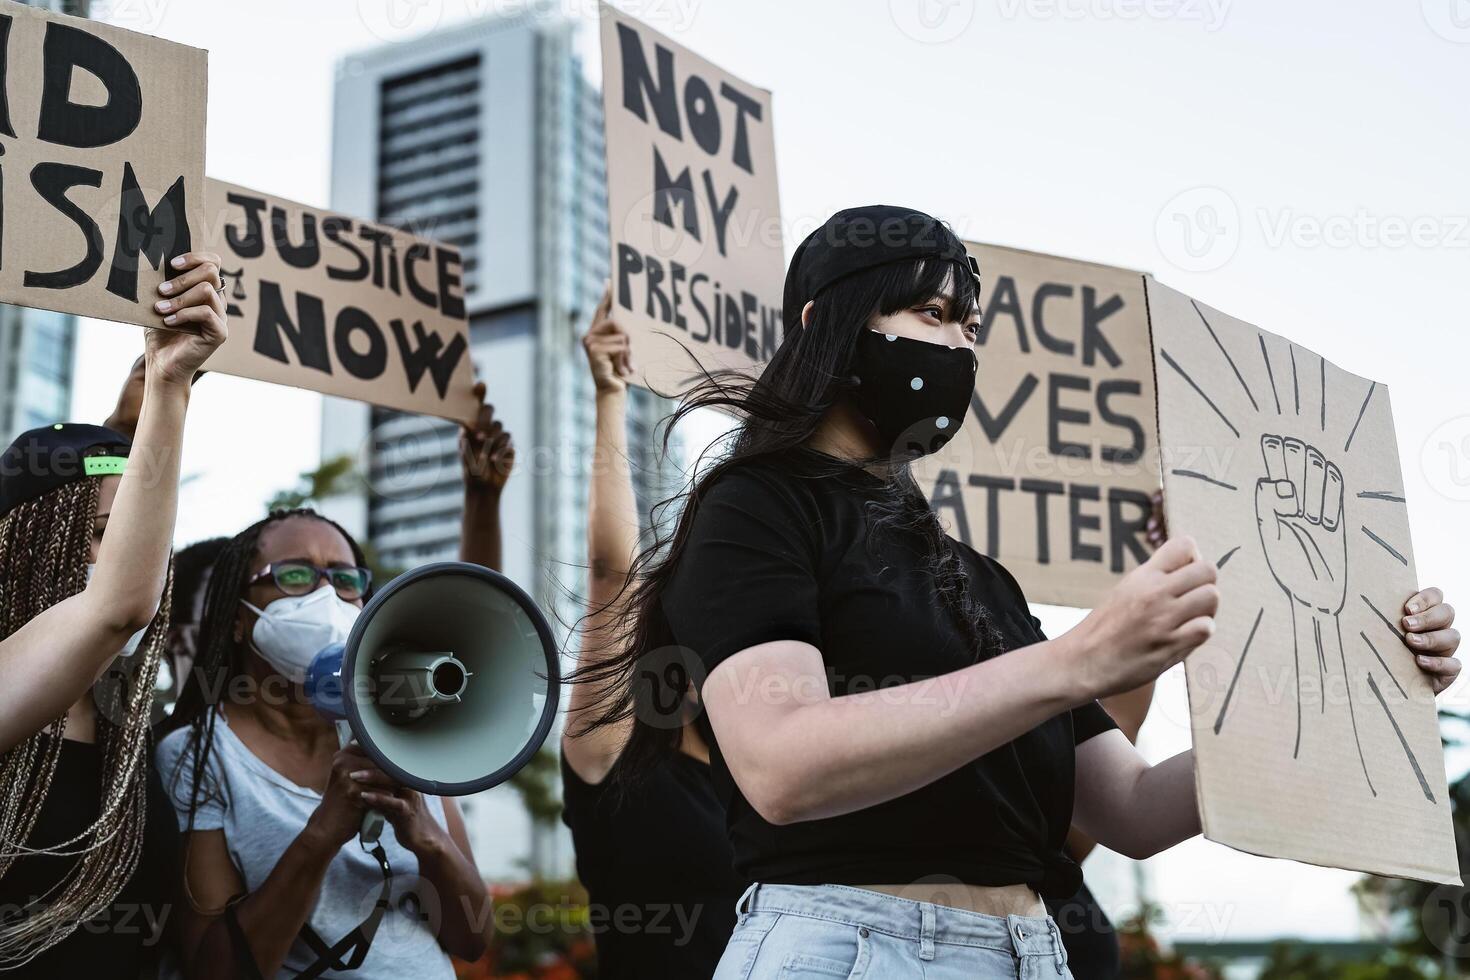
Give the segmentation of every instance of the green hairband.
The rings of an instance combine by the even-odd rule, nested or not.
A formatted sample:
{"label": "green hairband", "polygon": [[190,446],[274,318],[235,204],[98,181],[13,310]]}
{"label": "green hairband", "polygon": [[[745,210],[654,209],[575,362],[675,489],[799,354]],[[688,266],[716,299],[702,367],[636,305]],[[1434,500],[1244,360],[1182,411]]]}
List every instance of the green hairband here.
{"label": "green hairband", "polygon": [[95,456],[84,459],[84,475],[91,476],[121,475],[126,468],[127,457],[117,456]]}

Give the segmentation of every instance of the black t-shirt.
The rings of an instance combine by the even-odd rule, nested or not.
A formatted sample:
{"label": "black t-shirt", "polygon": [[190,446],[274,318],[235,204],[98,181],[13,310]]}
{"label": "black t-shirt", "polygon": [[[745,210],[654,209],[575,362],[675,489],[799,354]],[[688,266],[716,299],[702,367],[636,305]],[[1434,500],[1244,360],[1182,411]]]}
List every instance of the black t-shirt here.
{"label": "black t-shirt", "polygon": [[724,813],[711,784],[709,766],[679,751],[671,760],[637,782],[622,788],[611,775],[594,786],[583,781],[563,758],[564,802],[563,818],[573,835],[579,877],[589,893],[590,914],[598,953],[599,977],[603,980],[645,980],[654,976],[695,980],[711,977],[735,925],[735,906],[744,887],[733,871],[733,857],[724,826]]}
{"label": "black t-shirt", "polygon": [[[943,675],[974,662],[960,622],[941,604],[924,543],[916,531],[873,527],[864,505],[885,492],[881,480],[850,465],[839,474],[813,473],[812,461],[834,464],[834,458],[801,450],[773,459],[739,463],[716,479],[699,503],[685,548],[661,602],[673,641],[693,652],[709,672],[742,649],[777,640],[804,641],[821,651],[833,697]],[[767,823],[741,794],[712,738],[712,774],[725,805],[738,873],[750,881],[794,884],[898,884],[931,878],[984,886],[1024,883],[1047,895],[1068,898],[1081,886],[1081,873],[1062,851],[1073,808],[1075,745],[1115,726],[1095,702],[1059,716],[916,791],[859,812],[782,826]],[[948,537],[967,567],[971,595],[986,607],[1007,651],[1045,640],[1016,581],[1001,565]]]}
{"label": "black t-shirt", "polygon": [[[177,824],[151,760],[151,751],[145,750],[147,787],[144,841],[136,870],[109,907],[93,919],[81,924],[70,936],[15,971],[0,974],[8,978],[114,978],[132,980],[160,953],[175,885],[179,840]],[[98,744],[64,739],[57,768],[28,844],[32,848],[56,846],[79,835],[95,822],[101,809],[103,762]],[[0,880],[0,917],[9,918],[47,894],[80,858],[67,856],[33,855],[19,858]]]}

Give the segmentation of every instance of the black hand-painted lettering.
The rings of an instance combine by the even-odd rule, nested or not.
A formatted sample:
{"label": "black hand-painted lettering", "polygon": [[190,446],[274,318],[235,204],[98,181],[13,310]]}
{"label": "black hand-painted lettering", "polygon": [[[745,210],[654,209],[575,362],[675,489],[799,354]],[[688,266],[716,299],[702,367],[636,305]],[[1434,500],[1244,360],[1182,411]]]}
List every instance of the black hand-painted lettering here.
{"label": "black hand-painted lettering", "polygon": [[75,186],[101,187],[102,171],[61,163],[43,163],[36,164],[31,175],[32,184],[41,197],[73,222],[82,232],[86,242],[86,252],[82,259],[68,268],[52,272],[25,271],[24,286],[51,289],[65,289],[89,282],[103,261],[103,237],[99,226],[86,212],[67,197],[67,191]]}
{"label": "black hand-painted lettering", "polygon": [[[94,148],[118,142],[131,134],[141,122],[143,104],[142,93],[137,74],[122,53],[97,35],[59,22],[47,22],[43,45],[43,69],[42,94],[37,134],[42,141],[78,148]],[[107,90],[107,102],[101,106],[79,105],[71,101],[72,75],[77,67],[95,76]]]}
{"label": "black hand-painted lettering", "polygon": [[130,163],[124,163],[117,238],[107,285],[108,292],[135,303],[138,299],[137,286],[140,254],[148,259],[154,269],[166,268],[167,261],[192,249],[184,178],[180,176],[160,200],[156,207],[150,208]]}
{"label": "black hand-painted lettering", "polygon": [[280,284],[262,280],[258,287],[259,304],[253,349],[257,353],[283,364],[291,364],[282,338],[289,341],[301,366],[331,375],[332,371],[327,342],[324,307],[321,299],[298,291],[296,298],[296,319],[292,319],[286,309]]}

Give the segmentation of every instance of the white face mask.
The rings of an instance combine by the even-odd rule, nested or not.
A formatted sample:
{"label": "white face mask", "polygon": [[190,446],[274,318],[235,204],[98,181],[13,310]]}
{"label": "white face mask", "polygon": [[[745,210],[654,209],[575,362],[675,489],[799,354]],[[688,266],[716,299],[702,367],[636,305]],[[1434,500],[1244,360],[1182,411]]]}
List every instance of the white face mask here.
{"label": "white face mask", "polygon": [[258,615],[251,634],[251,648],[278,672],[294,683],[304,683],[307,669],[317,654],[332,644],[345,643],[361,608],[340,598],[331,586],[325,585],[306,596],[279,598],[262,610],[242,599],[242,603]]}
{"label": "white face mask", "polygon": [[[147,627],[135,633],[129,638],[120,652],[118,656],[129,657],[136,653],[147,631]],[[89,585],[95,573],[96,563],[88,563],[86,574],[86,580]]]}

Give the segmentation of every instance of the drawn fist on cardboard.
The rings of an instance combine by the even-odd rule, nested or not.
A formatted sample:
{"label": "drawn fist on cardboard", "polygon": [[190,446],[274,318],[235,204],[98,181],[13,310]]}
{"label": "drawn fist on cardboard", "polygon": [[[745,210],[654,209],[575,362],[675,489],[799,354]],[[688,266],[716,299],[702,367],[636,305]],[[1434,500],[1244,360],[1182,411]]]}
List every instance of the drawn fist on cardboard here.
{"label": "drawn fist on cardboard", "polygon": [[1278,584],[1294,600],[1319,613],[1335,616],[1342,611],[1346,594],[1346,536],[1343,529],[1344,495],[1342,471],[1316,448],[1297,439],[1268,434],[1261,437],[1261,448],[1267,475],[1256,484],[1256,517],[1267,563]]}

